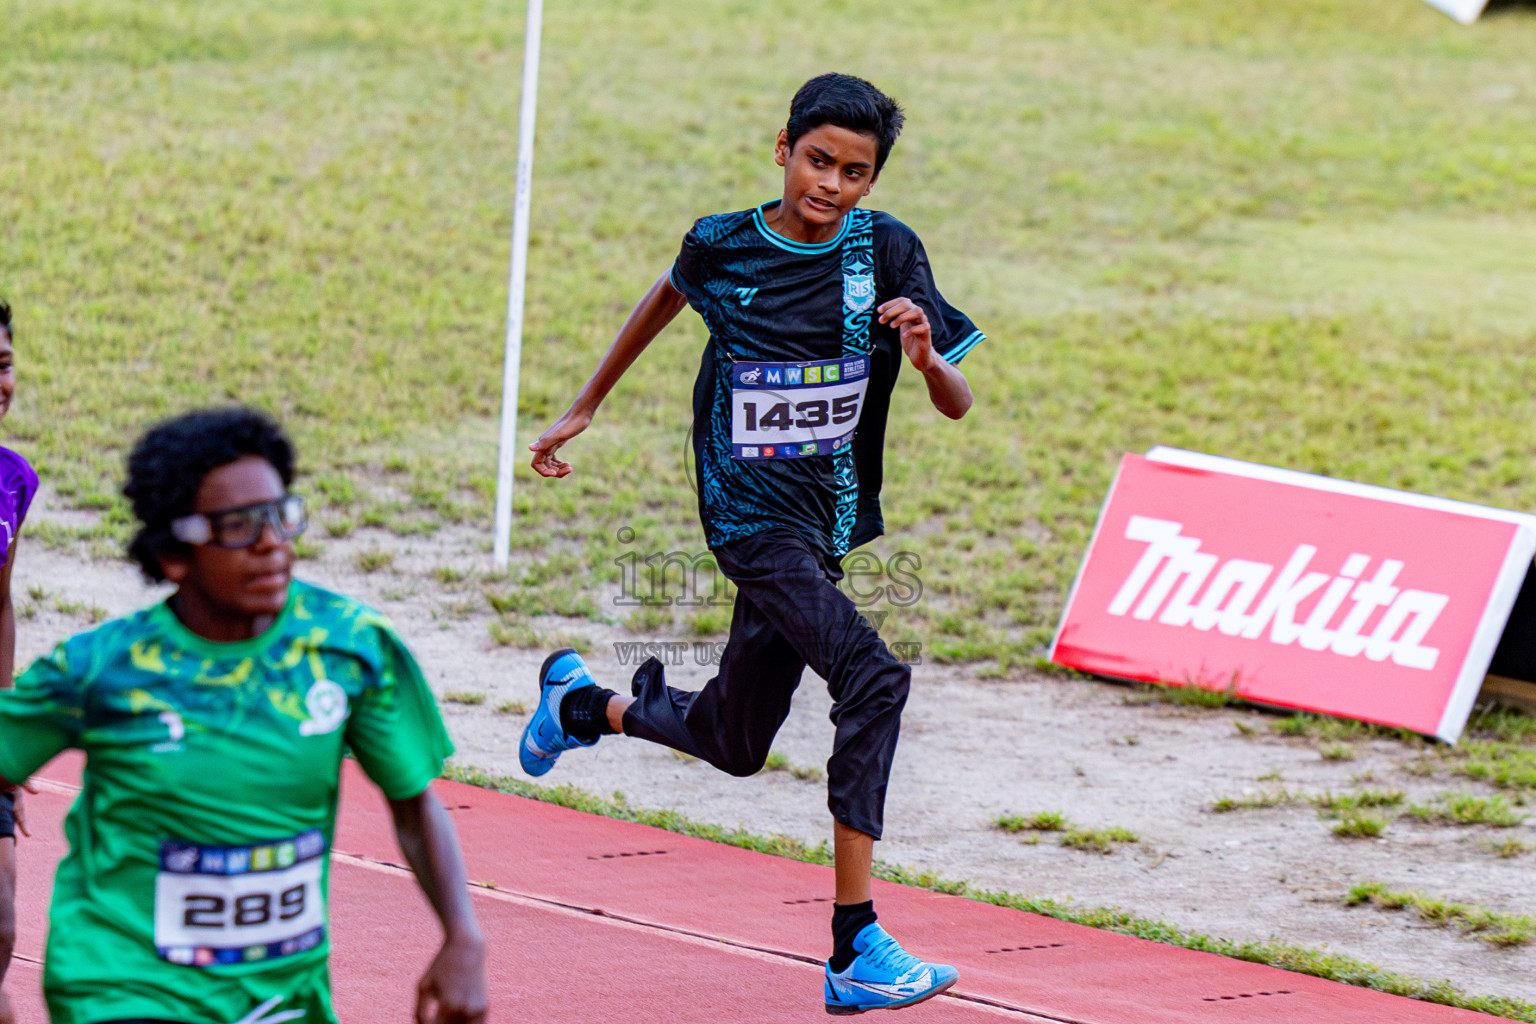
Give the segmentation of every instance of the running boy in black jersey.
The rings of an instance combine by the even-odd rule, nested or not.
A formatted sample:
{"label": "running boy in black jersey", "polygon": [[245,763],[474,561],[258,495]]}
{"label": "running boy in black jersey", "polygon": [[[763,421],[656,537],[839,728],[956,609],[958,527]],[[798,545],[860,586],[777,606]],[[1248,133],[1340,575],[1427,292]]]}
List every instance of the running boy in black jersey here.
{"label": "running boy in black jersey", "polygon": [[641,299],[572,406],[532,445],[534,469],[545,477],[565,477],[572,467],[555,456],[559,448],[586,428],[602,401],[641,352],[687,304],[699,311],[711,333],[693,395],[701,520],[717,563],[738,588],[730,636],[717,676],[697,693],[669,688],[655,658],[638,668],[628,698],[596,686],[576,651],[556,651],[540,671],[541,700],[519,748],[523,765],[533,776],[547,773],[560,753],[615,731],[665,744],[742,777],[760,770],[806,666],[828,681],[836,736],[827,768],[836,860],[833,954],[826,968],[825,1008],[836,1015],[912,1005],[953,986],[958,972],[908,955],[878,924],[869,893],[873,843],[882,833],[884,797],[911,676],[836,584],[843,554],[883,533],[879,501],[884,430],[892,390],[903,360],[923,375],[933,405],[955,420],[967,413],[973,396],[957,364],[984,336],[940,296],[918,236],[887,214],[857,208],[873,187],[904,121],[900,106],[866,81],[830,73],[807,82],[795,96],[774,157],[784,169],[784,197],[750,210],[702,218],[685,237],[677,262]]}

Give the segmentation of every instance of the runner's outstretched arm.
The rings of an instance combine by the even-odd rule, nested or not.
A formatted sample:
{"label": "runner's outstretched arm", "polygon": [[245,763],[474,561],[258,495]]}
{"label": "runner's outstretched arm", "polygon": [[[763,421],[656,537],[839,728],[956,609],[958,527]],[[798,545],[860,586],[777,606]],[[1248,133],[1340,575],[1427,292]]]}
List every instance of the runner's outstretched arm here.
{"label": "runner's outstretched arm", "polygon": [[568,410],[551,425],[529,448],[534,454],[531,466],[543,477],[563,477],[573,471],[570,464],[555,457],[555,452],[565,443],[586,429],[599,406],[627,370],[651,342],[687,304],[683,295],[670,283],[670,271],[661,276],[636,305],[621,327],[607,352]]}
{"label": "runner's outstretched arm", "polygon": [[445,937],[441,950],[419,982],[416,1015],[417,1024],[480,1024],[486,1019],[487,997],[484,936],[475,918],[467,887],[466,869],[456,834],[447,812],[429,787],[415,798],[389,801],[400,848],[444,928]]}

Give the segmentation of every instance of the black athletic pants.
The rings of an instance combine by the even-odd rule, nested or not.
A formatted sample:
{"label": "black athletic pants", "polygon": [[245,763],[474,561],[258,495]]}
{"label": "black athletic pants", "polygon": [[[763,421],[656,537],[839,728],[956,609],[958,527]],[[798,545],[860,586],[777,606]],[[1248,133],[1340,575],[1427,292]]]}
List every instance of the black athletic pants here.
{"label": "black athletic pants", "polygon": [[775,529],[712,549],[719,568],[738,588],[730,634],[717,675],[697,693],[666,686],[662,663],[652,657],[635,674],[636,701],[625,711],[624,733],[660,743],[702,759],[735,776],[750,776],[763,768],[772,741],[789,712],[793,693],[807,664],[827,682],[833,701],[830,717],[836,728],[833,751],[827,764],[829,808],[835,820],[878,839],[882,835],[884,800],[903,709],[910,687],[910,669],[896,659],[848,597],[834,584],[842,572],[805,541],[786,529]]}
{"label": "black athletic pants", "polygon": [[0,793],[0,837],[15,837],[15,825],[13,812],[15,798],[13,792]]}

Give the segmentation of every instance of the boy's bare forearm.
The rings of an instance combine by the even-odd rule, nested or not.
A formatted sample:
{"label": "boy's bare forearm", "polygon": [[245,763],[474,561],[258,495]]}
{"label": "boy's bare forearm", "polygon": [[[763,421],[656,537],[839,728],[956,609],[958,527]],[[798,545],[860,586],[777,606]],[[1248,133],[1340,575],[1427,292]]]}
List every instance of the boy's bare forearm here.
{"label": "boy's bare forearm", "polygon": [[967,379],[959,368],[940,358],[935,358],[932,364],[923,374],[932,403],[942,413],[952,419],[958,420],[968,412],[973,403],[973,396]]}
{"label": "boy's bare forearm", "polygon": [[531,464],[536,473],[547,478],[565,477],[573,471],[573,465],[560,459],[556,454],[562,446],[587,429],[599,407],[627,370],[650,343],[687,303],[683,295],[670,284],[670,274],[664,274],[652,286],[632,310],[593,374],[572,403],[529,447],[534,454]]}
{"label": "boy's bare forearm", "polygon": [[396,834],[405,856],[444,929],[444,944],[418,982],[415,1021],[443,1024],[484,1024],[488,1000],[484,936],[476,922],[468,891],[463,855],[447,811],[429,788],[413,799],[390,801]]}
{"label": "boy's bare forearm", "polygon": [[481,934],[473,913],[467,890],[467,877],[462,855],[453,827],[445,810],[429,789],[420,796],[411,800],[391,801],[391,809],[400,846],[423,891],[439,918],[449,939],[479,939]]}
{"label": "boy's bare forearm", "polygon": [[572,404],[571,410],[592,415],[628,369],[645,349],[686,305],[686,298],[670,284],[670,271],[658,279],[639,301],[626,319],[589,381],[585,384]]}

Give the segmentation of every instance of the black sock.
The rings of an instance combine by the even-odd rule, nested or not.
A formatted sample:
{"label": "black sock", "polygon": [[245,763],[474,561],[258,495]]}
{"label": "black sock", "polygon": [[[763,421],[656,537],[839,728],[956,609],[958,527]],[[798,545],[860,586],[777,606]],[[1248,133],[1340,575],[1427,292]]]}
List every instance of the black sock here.
{"label": "black sock", "polygon": [[570,691],[563,698],[560,709],[560,725],[572,737],[584,742],[596,741],[600,736],[616,733],[607,720],[606,710],[609,700],[617,695],[613,691],[593,685]]}
{"label": "black sock", "polygon": [[852,940],[868,925],[874,923],[877,919],[872,900],[858,904],[850,905],[835,904],[833,909],[832,926],[834,949],[830,964],[833,973],[842,973],[857,956]]}

